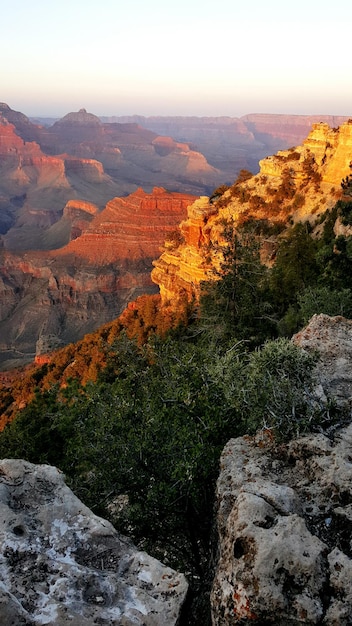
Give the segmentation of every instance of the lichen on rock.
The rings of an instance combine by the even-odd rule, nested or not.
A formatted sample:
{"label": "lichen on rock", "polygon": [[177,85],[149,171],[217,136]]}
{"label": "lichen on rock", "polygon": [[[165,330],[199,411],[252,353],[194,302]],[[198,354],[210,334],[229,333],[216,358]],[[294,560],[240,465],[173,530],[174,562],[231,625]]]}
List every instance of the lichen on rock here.
{"label": "lichen on rock", "polygon": [[134,626],[171,626],[177,623],[187,591],[187,583],[184,576],[165,566],[144,552],[139,551],[126,537],[120,536],[110,523],[93,514],[66,486],[62,473],[49,465],[35,465],[19,460],[2,460],[0,464],[0,623],[9,626],[64,625],[89,626],[96,624]]}

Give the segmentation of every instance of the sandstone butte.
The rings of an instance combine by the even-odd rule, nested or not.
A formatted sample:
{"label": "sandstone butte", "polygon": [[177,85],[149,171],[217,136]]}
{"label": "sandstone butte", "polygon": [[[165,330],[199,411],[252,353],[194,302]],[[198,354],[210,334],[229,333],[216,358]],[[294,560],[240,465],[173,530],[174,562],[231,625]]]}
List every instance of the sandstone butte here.
{"label": "sandstone butte", "polygon": [[[312,224],[320,214],[332,207],[342,195],[341,180],[351,174],[352,160],[352,119],[337,128],[332,129],[325,123],[316,123],[302,145],[283,151],[261,160],[259,173],[237,186],[235,195],[232,187],[224,193],[219,201],[211,202],[208,197],[201,197],[188,207],[188,216],[179,226],[181,243],[167,242],[163,254],[153,263],[152,280],[159,285],[163,306],[177,305],[177,301],[184,301],[185,296],[190,300],[199,295],[200,282],[211,279],[214,266],[218,268],[221,261],[219,250],[224,243],[222,239],[222,219],[232,219],[235,226],[249,219],[267,219],[272,223],[292,221],[296,222],[309,220]],[[275,203],[275,196],[281,199]]]}
{"label": "sandstone butte", "polygon": [[96,214],[83,234],[72,241],[65,247],[52,253],[57,257],[71,254],[85,259],[93,263],[106,264],[118,261],[128,263],[138,260],[148,260],[158,257],[165,239],[176,236],[175,230],[178,224],[186,215],[187,207],[196,200],[195,195],[170,192],[156,186],[151,193],[145,193],[141,188],[126,197],[117,197],[108,202],[104,210]]}

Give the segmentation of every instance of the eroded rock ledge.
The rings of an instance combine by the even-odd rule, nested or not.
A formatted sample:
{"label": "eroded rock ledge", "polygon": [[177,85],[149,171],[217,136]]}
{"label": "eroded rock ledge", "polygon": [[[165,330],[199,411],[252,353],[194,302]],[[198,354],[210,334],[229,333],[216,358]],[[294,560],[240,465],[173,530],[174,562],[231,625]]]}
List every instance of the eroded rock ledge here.
{"label": "eroded rock ledge", "polygon": [[351,546],[352,516],[352,425],[339,432],[334,441],[321,434],[304,437],[273,451],[263,438],[241,438],[229,441],[223,452],[221,463],[221,473],[218,483],[218,523],[221,552],[212,593],[213,626],[256,623],[279,626],[302,624],[347,625],[351,623],[352,607],[352,553]]}
{"label": "eroded rock ledge", "polygon": [[32,626],[48,624],[52,626],[92,626],[96,624],[110,626],[172,626],[176,624],[187,592],[187,583],[183,575],[162,565],[159,561],[140,551],[127,539],[119,535],[110,523],[94,515],[66,486],[63,476],[56,468],[45,465],[35,465],[19,460],[2,460],[0,467],[0,623],[7,626]]}

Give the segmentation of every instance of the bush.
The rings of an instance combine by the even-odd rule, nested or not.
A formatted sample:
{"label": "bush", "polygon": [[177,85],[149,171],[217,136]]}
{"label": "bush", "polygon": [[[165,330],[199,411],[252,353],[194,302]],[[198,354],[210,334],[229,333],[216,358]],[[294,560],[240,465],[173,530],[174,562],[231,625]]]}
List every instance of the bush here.
{"label": "bush", "polygon": [[348,318],[352,318],[352,291],[347,288],[340,290],[334,289],[324,286],[320,287],[309,287],[298,297],[298,301],[302,322],[306,325],[313,315],[321,313],[332,316],[341,315]]}
{"label": "bush", "polygon": [[308,354],[287,339],[278,339],[265,343],[263,348],[254,352],[250,355],[247,368],[246,385],[243,391],[243,410],[247,414],[243,416],[248,426],[248,431],[253,433],[260,428],[271,428],[278,439],[289,439],[309,430],[312,422],[317,416],[317,406],[312,400],[312,391],[314,387],[314,378],[313,373],[317,358]]}

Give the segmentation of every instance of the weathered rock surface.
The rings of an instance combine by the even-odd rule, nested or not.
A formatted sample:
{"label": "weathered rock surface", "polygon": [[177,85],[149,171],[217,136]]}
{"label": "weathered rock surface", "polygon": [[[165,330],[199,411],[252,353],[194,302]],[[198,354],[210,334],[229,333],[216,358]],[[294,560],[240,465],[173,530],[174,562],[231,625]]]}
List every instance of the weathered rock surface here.
{"label": "weathered rock surface", "polygon": [[351,575],[352,571],[351,531],[352,471],[351,459],[352,445],[352,425],[331,440],[323,435],[307,436],[275,450],[262,437],[231,440],[224,449],[221,460],[221,472],[217,488],[220,555],[212,592],[213,626],[253,623],[280,626],[299,624],[317,624],[346,626],[351,623],[352,609]]}
{"label": "weathered rock surface", "polygon": [[0,623],[4,626],[32,626],[48,624],[55,626],[75,625],[80,626],[106,625],[145,626],[171,626],[177,623],[187,591],[187,583],[183,575],[174,571],[135,547],[128,539],[119,535],[110,523],[96,516],[80,502],[65,484],[63,476],[56,468],[44,465],[40,466],[17,460],[2,460],[0,464],[0,562]]}
{"label": "weathered rock surface", "polygon": [[319,387],[316,392],[322,399],[333,398],[339,406],[345,406],[352,407],[352,320],[347,319],[340,316],[332,317],[322,314],[312,316],[308,325],[293,337],[293,341],[304,349],[310,352],[317,352],[320,356],[317,368]]}
{"label": "weathered rock surface", "polygon": [[[352,546],[351,542],[352,520],[352,424],[327,435],[320,433],[299,438],[287,444],[276,445],[267,432],[260,433],[255,437],[243,437],[229,441],[222,454],[217,489],[217,516],[219,540],[219,557],[211,597],[213,626],[224,626],[252,624],[290,626],[301,624],[333,626],[349,626],[352,618]],[[320,354],[317,370],[320,398],[336,397],[340,406],[351,409],[352,322],[343,318],[316,315],[304,331],[295,336],[294,341],[307,350],[318,350]]]}

